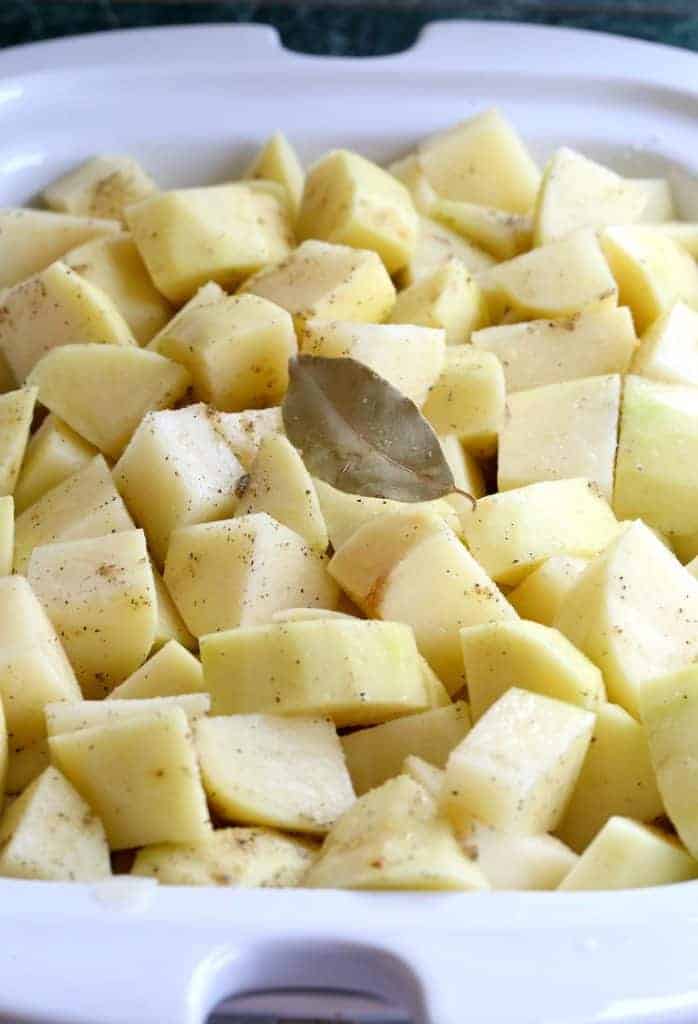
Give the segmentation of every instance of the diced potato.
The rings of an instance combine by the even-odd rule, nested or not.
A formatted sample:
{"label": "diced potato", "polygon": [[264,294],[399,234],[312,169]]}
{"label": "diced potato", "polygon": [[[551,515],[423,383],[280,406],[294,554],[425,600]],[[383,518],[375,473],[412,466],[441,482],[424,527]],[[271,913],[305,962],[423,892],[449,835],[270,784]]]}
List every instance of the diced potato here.
{"label": "diced potato", "polygon": [[577,856],[558,839],[549,835],[525,835],[509,834],[473,820],[462,837],[462,841],[466,854],[476,860],[493,890],[515,890],[532,891],[556,889],[577,862]]}
{"label": "diced potato", "polygon": [[101,155],[92,158],[50,185],[43,193],[44,201],[51,209],[75,214],[122,219],[125,207],[150,195],[156,191],[156,185],[134,158],[124,155]]}
{"label": "diced potato", "polygon": [[595,719],[594,714],[579,707],[517,688],[511,688],[488,710],[451,754],[447,764],[441,806],[457,828],[466,827],[472,818],[507,832],[529,834],[552,831],[560,821],[579,775],[592,735]]}
{"label": "diced potato", "polygon": [[145,416],[114,470],[115,482],[135,519],[146,532],[150,548],[159,565],[163,565],[172,530],[182,525],[206,522],[231,515],[237,502],[236,488],[245,471],[218,428],[219,419],[214,410],[200,404],[176,410],[151,413]]}
{"label": "diced potato", "polygon": [[248,168],[244,176],[247,179],[272,181],[281,185],[287,195],[292,215],[296,217],[302,198],[305,178],[305,174],[295,151],[282,132],[276,132],[267,141]]}
{"label": "diced potato", "polygon": [[191,298],[200,287],[209,281],[214,281],[225,287],[232,287],[251,274],[284,258],[290,251],[293,239],[289,213],[284,203],[268,192],[255,189],[243,183],[157,193],[125,208],[125,216],[133,238],[156,286],[172,302],[179,305]]}
{"label": "diced potato", "polygon": [[21,513],[49,490],[61,483],[74,473],[86,467],[97,453],[96,448],[77,434],[66,424],[50,413],[29,440],[14,495],[17,514]]}
{"label": "diced potato", "polygon": [[668,237],[685,249],[693,258],[698,258],[698,222],[671,221],[664,223],[656,224],[655,227]]}
{"label": "diced potato", "polygon": [[152,573],[142,530],[133,530],[101,537],[50,544],[33,549],[28,568],[29,581],[62,639],[84,694],[89,697],[102,697],[143,663],[152,646],[156,622],[156,600]]}
{"label": "diced potato", "polygon": [[4,794],[6,790],[7,771],[9,758],[9,739],[5,714],[3,708],[2,702],[0,699],[0,793]]}
{"label": "diced potato", "polygon": [[0,496],[10,495],[14,492],[24,457],[38,393],[38,389],[34,385],[0,395]]}
{"label": "diced potato", "polygon": [[330,541],[315,486],[298,452],[283,435],[271,435],[262,442],[255,460],[250,468],[249,481],[236,509],[236,518],[260,512],[266,513],[278,522],[298,534],[312,548],[323,555]]}
{"label": "diced potato", "polygon": [[47,734],[52,737],[135,718],[151,718],[155,714],[167,714],[174,708],[181,708],[191,725],[210,711],[210,699],[207,693],[192,693],[180,695],[141,699],[84,700],[78,704],[58,703],[48,703],[45,707]]}
{"label": "diced potato", "polygon": [[682,882],[698,877],[698,864],[685,850],[675,838],[651,827],[617,815],[607,822],[560,885],[560,891],[633,889]]}
{"label": "diced potato", "polygon": [[175,330],[180,323],[188,318],[192,312],[217,304],[226,298],[227,294],[215,281],[209,281],[196,291],[192,296],[148,343],[147,348],[153,351],[159,351],[160,342],[171,330]]}
{"label": "diced potato", "polygon": [[543,481],[583,477],[593,482],[608,501],[612,500],[621,395],[621,377],[615,375],[592,377],[548,385],[510,395],[507,400],[507,413],[499,430],[497,483],[501,492]]}
{"label": "diced potato", "polygon": [[540,318],[567,318],[587,308],[596,308],[606,300],[615,305],[618,289],[594,232],[589,229],[582,229],[559,241],[540,247],[502,263],[478,276],[478,282],[483,290],[494,321],[500,320],[506,315],[510,322]]}
{"label": "diced potato", "polygon": [[211,694],[213,714],[275,713],[293,716],[329,716],[339,727],[377,724],[402,715],[427,710],[429,704],[413,634],[407,626],[396,622],[383,623],[344,618],[289,622],[242,628],[201,638],[201,651],[206,691]]}
{"label": "diced potato", "polygon": [[410,778],[402,775],[361,797],[339,820],[326,839],[318,858],[305,877],[303,885],[310,888],[339,889],[362,889],[473,890],[486,889],[488,885],[478,866],[465,856],[447,823],[436,816],[434,802],[425,790]]}
{"label": "diced potato", "polygon": [[587,567],[588,559],[564,555],[556,555],[545,560],[506,596],[522,618],[538,622],[547,626],[552,626],[567,594]]}
{"label": "diced potato", "polygon": [[397,276],[400,287],[405,288],[414,284],[423,277],[430,275],[439,268],[454,259],[463,264],[469,274],[476,274],[494,265],[496,261],[490,255],[460,236],[444,224],[430,217],[420,215],[417,245],[410,259]]}
{"label": "diced potato", "polygon": [[636,187],[640,188],[645,196],[645,206],[639,222],[644,223],[654,223],[658,224],[669,221],[676,221],[677,215],[671,184],[666,178],[637,178],[632,179]]}
{"label": "diced potato", "polygon": [[109,700],[141,699],[165,697],[203,693],[204,689],[203,671],[199,660],[185,648],[175,640],[170,640],[127,679],[108,694]]}
{"label": "diced potato", "polygon": [[186,885],[227,886],[247,888],[266,887],[294,887],[300,885],[305,874],[315,859],[316,851],[309,841],[263,828],[226,828],[215,830],[198,842],[186,844],[160,844],[147,847],[138,851],[131,871],[131,875],[155,878],[162,885]]}
{"label": "diced potato", "polygon": [[672,384],[698,386],[698,313],[682,302],[678,302],[669,311],[658,318],[642,336],[640,345],[633,359],[632,372],[640,376]]}
{"label": "diced potato", "polygon": [[264,825],[311,834],[324,834],[354,802],[355,796],[335,728],[330,719],[289,718],[266,714],[210,718],[200,721],[195,728],[195,739],[204,785],[210,805],[222,820],[257,825]]}
{"label": "diced potato", "polygon": [[5,292],[0,299],[0,348],[17,381],[22,383],[38,360],[52,349],[67,344],[92,342],[135,346],[135,341],[126,322],[110,298],[99,288],[83,278],[62,262],[54,262],[49,267]]}
{"label": "diced potato", "polygon": [[425,176],[435,190],[448,199],[465,201],[493,207],[512,213],[527,213],[534,205],[541,178],[539,170],[515,130],[498,110],[492,109],[482,113],[441,134],[428,138],[419,148],[419,160]]}
{"label": "diced potato", "polygon": [[445,333],[442,329],[409,325],[366,324],[343,321],[308,320],[304,325],[300,344],[303,352],[309,355],[327,357],[350,357],[368,366],[421,407],[430,389],[438,379],[444,363]]}
{"label": "diced potato", "polygon": [[625,372],[628,368],[637,342],[629,309],[605,304],[577,314],[567,320],[542,320],[486,328],[472,334],[473,347],[496,354],[502,363],[508,394],[576,379]]}
{"label": "diced potato", "polygon": [[389,173],[400,181],[409,191],[416,209],[422,214],[428,214],[438,195],[428,181],[421,166],[417,153],[411,153],[406,156],[390,164],[386,169]]}
{"label": "diced potato", "polygon": [[[113,345],[82,344],[62,346],[49,352],[35,366],[26,380],[38,389],[40,402],[84,438],[109,457],[118,458],[147,412],[166,408],[176,403],[186,392],[191,378],[184,367],[155,353],[139,348]],[[105,393],[104,381],[109,385]]]}
{"label": "diced potato", "polygon": [[557,830],[558,836],[574,850],[580,854],[613,815],[621,815],[649,823],[664,813],[650,757],[648,740],[642,725],[622,708],[614,704],[607,703],[599,706],[593,736],[580,775],[562,821]]}
{"label": "diced potato", "polygon": [[[458,514],[473,504],[467,494],[476,500],[486,494],[486,487],[481,467],[473,455],[466,449],[458,436],[454,434],[448,434],[439,438],[444,455],[453,475],[455,485],[461,493],[456,493],[449,495],[445,499],[454,509]],[[457,535],[461,533],[460,522],[454,528]]]}
{"label": "diced potato", "polygon": [[119,225],[114,221],[75,216],[40,210],[18,208],[0,210],[0,288],[10,287],[43,270],[70,250],[89,241],[113,235],[119,230]]}
{"label": "diced potato", "polygon": [[45,737],[18,749],[8,751],[9,758],[5,786],[5,791],[8,796],[15,797],[21,793],[44,771],[50,766],[50,760],[48,742]]}
{"label": "diced potato", "polygon": [[594,484],[583,478],[545,482],[485,497],[478,501],[476,509],[464,512],[461,518],[467,544],[474,557],[496,582],[516,585],[530,572],[551,556],[561,554],[583,557],[591,557],[602,551],[617,534],[619,527],[614,515]]}
{"label": "diced potato", "polygon": [[256,457],[263,441],[270,437],[284,435],[284,426],[280,407],[249,410],[236,413],[222,413],[215,418],[215,428],[228,444],[245,469],[250,469]]}
{"label": "diced potato", "polygon": [[392,323],[419,325],[444,330],[447,344],[453,345],[468,341],[472,332],[490,323],[488,309],[481,289],[462,261],[458,259],[450,259],[429,273],[424,274],[398,295],[390,317]]}
{"label": "diced potato", "polygon": [[0,497],[0,577],[5,577],[12,573],[14,553],[14,499],[10,496]]}
{"label": "diced potato", "polygon": [[639,696],[647,680],[683,668],[698,657],[698,581],[689,574],[646,525],[639,520],[625,529],[594,559],[564,600],[555,625],[602,670],[610,698],[637,717]]}
{"label": "diced potato", "polygon": [[601,244],[618,287],[620,303],[631,308],[638,333],[642,333],[661,315],[666,312],[679,300],[698,309],[698,268],[694,259],[677,243],[655,227],[632,225],[608,228],[601,234]]}
{"label": "diced potato", "polygon": [[197,641],[187,629],[181,616],[175,605],[160,573],[151,560],[157,605],[157,617],[156,630],[153,645],[153,651],[159,650],[169,642],[173,640],[186,649],[194,651],[197,647]]}
{"label": "diced potato", "polygon": [[595,712],[605,700],[605,690],[602,676],[598,668],[558,631],[538,623],[518,620],[485,624],[462,629],[460,635],[472,717],[475,722],[512,686],[571,703]]}
{"label": "diced potato", "polygon": [[451,751],[464,737],[470,729],[470,717],[467,703],[460,701],[446,707],[404,717],[367,729],[362,729],[342,737],[342,745],[355,791],[360,796],[401,773],[403,763],[408,755],[418,755],[436,767],[443,768]]}
{"label": "diced potato", "polygon": [[111,850],[118,850],[165,842],[196,842],[209,834],[210,820],[188,723],[184,711],[177,707],[165,712],[154,712],[149,716],[137,716],[52,737],[49,742],[53,762],[84,798],[103,823]]}
{"label": "diced potato", "polygon": [[532,237],[532,217],[528,214],[516,214],[492,207],[464,201],[458,201],[437,197],[430,209],[430,215],[470,241],[480,246],[498,260],[509,259],[526,251],[531,247]]}
{"label": "diced potato", "polygon": [[110,297],[125,319],[139,344],[146,344],[172,318],[172,307],[155,287],[132,239],[127,234],[120,234],[90,241],[70,250],[64,257],[64,262],[82,277],[100,288]]}
{"label": "diced potato", "polygon": [[33,549],[38,546],[68,540],[96,537],[133,529],[133,523],[120,496],[115,487],[108,467],[102,456],[95,456],[85,467],[50,489],[18,516],[15,526],[14,572],[25,572]]}
{"label": "diced potato", "polygon": [[55,768],[48,767],[5,812],[0,822],[0,876],[36,880],[93,882],[111,876],[109,850],[102,824],[76,790]]}
{"label": "diced potato", "polygon": [[395,288],[386,269],[376,253],[309,239],[304,242],[281,263],[254,276],[244,283],[241,290],[266,298],[285,309],[293,316],[297,329],[301,329],[305,320],[312,318],[331,319],[335,318],[363,322],[382,322],[388,317],[395,303]]}
{"label": "diced potato", "polygon": [[439,799],[445,775],[444,769],[435,766],[416,755],[408,755],[403,762],[403,773],[424,788],[435,801]]}
{"label": "diced potato", "polygon": [[496,356],[475,350],[472,346],[459,345],[447,348],[444,368],[437,382],[432,388],[423,408],[423,414],[438,434],[455,434],[471,454],[483,456],[492,455],[496,449],[498,436],[505,419],[505,382],[502,367]]}
{"label": "diced potato", "polygon": [[195,308],[185,316],[184,312],[159,334],[158,352],[180,363],[191,373],[195,398],[211,403],[215,408],[230,412],[275,405],[282,400],[288,385],[288,361],[298,351],[292,319],[286,310],[258,296],[244,294],[224,297],[218,302]]}
{"label": "diced potato", "polygon": [[458,630],[464,626],[516,617],[516,613],[483,570],[441,518],[425,509],[382,516],[358,529],[335,554],[330,563],[330,572],[353,601],[370,617],[412,625],[421,652],[451,694],[458,692],[465,683]]}

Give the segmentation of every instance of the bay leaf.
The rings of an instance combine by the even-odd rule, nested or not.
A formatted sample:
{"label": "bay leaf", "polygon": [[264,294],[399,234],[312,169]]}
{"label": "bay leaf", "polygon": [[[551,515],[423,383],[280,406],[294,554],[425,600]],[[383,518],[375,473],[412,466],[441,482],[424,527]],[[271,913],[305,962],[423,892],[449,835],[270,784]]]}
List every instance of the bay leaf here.
{"label": "bay leaf", "polygon": [[391,499],[404,502],[419,502],[438,498],[456,491],[453,477],[437,436],[414,402],[363,363],[348,357],[335,358],[301,355],[289,361],[289,387],[282,406],[283,421],[288,438],[298,450],[309,472],[339,490],[361,496]]}

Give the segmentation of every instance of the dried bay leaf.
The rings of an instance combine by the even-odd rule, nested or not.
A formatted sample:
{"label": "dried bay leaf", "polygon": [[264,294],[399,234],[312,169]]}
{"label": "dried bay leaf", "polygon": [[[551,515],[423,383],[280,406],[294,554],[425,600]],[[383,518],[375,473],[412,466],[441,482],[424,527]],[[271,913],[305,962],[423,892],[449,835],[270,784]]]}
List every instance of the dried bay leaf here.
{"label": "dried bay leaf", "polygon": [[309,472],[338,489],[352,494],[410,502],[420,502],[438,498],[456,491],[453,477],[436,434],[413,402],[366,365],[351,358],[330,358],[301,355],[291,359],[289,365],[289,387],[282,406],[283,421],[288,438],[299,451]]}

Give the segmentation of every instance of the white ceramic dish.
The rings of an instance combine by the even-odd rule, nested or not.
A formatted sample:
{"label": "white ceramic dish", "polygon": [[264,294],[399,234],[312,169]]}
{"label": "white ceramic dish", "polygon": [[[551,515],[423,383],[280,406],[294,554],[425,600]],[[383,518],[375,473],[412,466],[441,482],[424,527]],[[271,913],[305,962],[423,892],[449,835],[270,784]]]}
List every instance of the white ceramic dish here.
{"label": "white ceramic dish", "polygon": [[[72,1024],[202,1024],[220,999],[238,993],[285,987],[356,989],[381,995],[404,1009],[416,1024],[696,1024],[698,1014],[698,882],[660,890],[607,894],[394,894],[176,889],[119,881],[98,887],[4,881],[0,883],[0,1020]],[[95,151],[133,151],[165,185],[222,180],[241,167],[256,142],[282,126],[308,158],[337,143],[352,144],[373,157],[395,157],[420,136],[494,103],[504,108],[542,156],[560,142],[574,144],[630,173],[671,173],[687,215],[698,214],[689,175],[698,173],[698,56],[685,52],[601,35],[501,24],[448,22],[429,28],[410,52],[366,61],[304,57],[283,51],[274,32],[264,27],[213,27],[120,33],[62,41],[0,52],[0,204],[24,203],[52,177]]]}

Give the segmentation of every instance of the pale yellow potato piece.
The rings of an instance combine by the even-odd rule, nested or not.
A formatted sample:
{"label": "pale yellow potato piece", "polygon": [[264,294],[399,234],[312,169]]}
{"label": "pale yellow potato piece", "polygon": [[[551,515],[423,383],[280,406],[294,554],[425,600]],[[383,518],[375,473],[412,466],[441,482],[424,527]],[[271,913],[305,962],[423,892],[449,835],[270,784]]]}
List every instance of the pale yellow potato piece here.
{"label": "pale yellow potato piece", "polygon": [[553,242],[507,261],[479,275],[478,282],[485,295],[493,320],[500,320],[506,315],[510,321],[530,320],[537,318],[567,318],[589,307],[595,308],[606,299],[615,305],[618,289],[595,234],[591,229],[582,229],[557,242]]}
{"label": "pale yellow potato piece", "polygon": [[240,828],[217,829],[198,842],[185,844],[161,844],[145,847],[138,852],[130,873],[134,876],[155,878],[161,885],[186,885],[225,886],[245,888],[270,887],[294,887],[300,885],[304,875],[315,859],[316,849],[309,841],[264,828]]}
{"label": "pale yellow potato piece", "polygon": [[423,404],[431,387],[437,382],[443,367],[445,351],[445,333],[442,329],[412,325],[366,324],[343,321],[308,320],[303,326],[300,345],[304,354],[326,357],[350,357],[368,366],[418,405]]}
{"label": "pale yellow potato piece", "polygon": [[151,279],[135,244],[127,233],[94,239],[71,249],[64,256],[64,262],[82,277],[99,287],[110,297],[125,319],[138,343],[144,346],[173,316],[172,307],[156,288]]}
{"label": "pale yellow potato piece", "polygon": [[49,490],[61,483],[74,473],[86,467],[98,450],[58,418],[49,413],[38,429],[29,439],[14,495],[17,514],[21,513]]}
{"label": "pale yellow potato piece", "polygon": [[143,532],[138,529],[105,536],[45,545],[34,549],[28,565],[28,579],[61,638],[84,694],[88,697],[103,697],[142,664],[152,647],[157,617],[155,588]]}
{"label": "pale yellow potato piece", "polygon": [[534,570],[519,584],[507,594],[507,598],[523,619],[535,621],[547,626],[552,626],[567,594],[587,567],[588,559],[564,555],[550,556]]}
{"label": "pale yellow potato piece", "polygon": [[51,184],[43,193],[42,198],[49,208],[74,214],[113,218],[123,220],[125,206],[145,198],[156,191],[155,183],[135,159],[129,156],[105,154],[93,157]]}
{"label": "pale yellow potato piece", "polygon": [[0,310],[0,348],[16,380],[22,384],[37,361],[52,349],[66,344],[95,342],[122,345],[136,345],[128,325],[111,299],[97,286],[82,278],[64,263],[58,261],[2,294]]}
{"label": "pale yellow potato piece", "polygon": [[219,414],[202,403],[177,410],[152,413],[145,416],[114,469],[114,480],[134,518],[146,532],[151,552],[160,566],[164,563],[171,532],[181,526],[224,518],[232,514],[237,502],[236,488],[245,471],[222,433],[217,428]]}
{"label": "pale yellow potato piece", "polygon": [[666,312],[679,300],[698,309],[698,267],[687,251],[661,231],[652,226],[631,225],[604,229],[600,239],[602,248],[618,286],[619,302],[630,307],[638,333],[642,333],[661,315]]}
{"label": "pale yellow potato piece", "polygon": [[621,395],[621,376],[598,376],[552,384],[519,392],[507,397],[507,413],[499,430],[497,483],[501,492],[547,480],[560,480],[583,477],[593,482],[608,501],[612,501]]}
{"label": "pale yellow potato piece", "polygon": [[8,751],[9,758],[5,786],[5,791],[8,796],[16,796],[21,793],[44,771],[49,767],[50,759],[47,739],[45,737],[18,749]]}
{"label": "pale yellow potato piece", "polygon": [[332,721],[324,718],[289,718],[268,714],[254,714],[211,718],[199,721],[195,727],[195,742],[204,785],[210,805],[222,820],[255,825],[265,825],[308,834],[325,834],[340,815],[354,803],[355,797],[343,752]]}
{"label": "pale yellow potato piece", "polygon": [[12,496],[0,497],[0,577],[9,576],[12,572],[14,553],[14,523],[15,519],[14,506],[14,500]]}
{"label": "pale yellow potato piece", "polygon": [[48,738],[52,737],[135,718],[151,717],[155,714],[166,714],[173,708],[181,708],[191,725],[210,711],[210,697],[202,692],[171,696],[139,699],[85,700],[75,705],[63,702],[46,704],[45,713]]}
{"label": "pale yellow potato piece", "polygon": [[34,366],[26,381],[37,388],[40,402],[108,457],[118,458],[146,413],[167,408],[175,404],[187,391],[191,379],[188,371],[182,366],[156,353],[134,347],[93,344],[63,345],[49,352]]}
{"label": "pale yellow potato piece", "polygon": [[200,287],[209,281],[214,281],[226,288],[234,286],[251,274],[284,258],[294,244],[289,214],[284,202],[268,192],[243,183],[156,193],[126,208],[125,215],[132,236],[156,286],[172,303],[181,304],[191,298]]}
{"label": "pale yellow potato piece", "polygon": [[645,196],[645,206],[640,219],[640,223],[651,223],[659,225],[671,221],[676,221],[678,216],[674,200],[672,188],[670,182],[664,178],[633,178],[633,184],[642,190]]}
{"label": "pale yellow potato piece", "polygon": [[512,686],[481,718],[449,757],[440,806],[457,828],[465,828],[472,818],[507,832],[533,834],[554,830],[561,818],[579,775],[592,735],[595,719],[593,712]]}
{"label": "pale yellow potato piece", "polygon": [[305,177],[303,168],[295,151],[282,132],[277,132],[268,139],[244,174],[245,179],[268,181],[279,183],[286,193],[292,214],[296,217],[302,199]]}
{"label": "pale yellow potato piece", "polygon": [[0,397],[0,496],[11,495],[15,489],[27,446],[31,425],[39,389],[32,385],[24,388],[8,392]]}
{"label": "pale yellow potato piece", "polygon": [[393,889],[440,890],[477,890],[489,888],[478,866],[465,856],[447,823],[436,816],[434,802],[427,792],[409,777],[402,775],[360,798],[339,820],[327,837],[317,860],[307,873],[303,883],[307,888],[389,890]]}
{"label": "pale yellow potato piece", "polygon": [[111,236],[118,232],[120,226],[115,221],[76,216],[40,210],[18,208],[0,210],[0,288],[11,287],[44,269],[72,249],[92,240]]}
{"label": "pale yellow potato piece", "polygon": [[276,713],[291,716],[329,716],[339,727],[377,724],[398,716],[428,710],[430,703],[412,631],[405,624],[373,622],[347,618],[287,622],[237,629],[201,638],[201,652],[206,692],[211,694],[213,714]]}
{"label": "pale yellow potato piece", "polygon": [[7,772],[9,759],[9,739],[5,714],[3,708],[2,702],[0,699],[0,792],[4,793],[6,789]]}
{"label": "pale yellow potato piece", "polygon": [[[486,492],[486,487],[481,466],[475,457],[466,449],[458,436],[453,433],[439,438],[442,450],[452,473],[456,488],[461,492],[448,495],[445,499],[453,508],[458,515],[472,506],[472,498],[476,499],[482,497]],[[462,532],[459,521],[453,528],[459,537]]]}
{"label": "pale yellow potato piece", "polygon": [[472,718],[475,722],[512,686],[596,711],[605,700],[604,682],[600,670],[557,630],[532,622],[520,620],[485,624],[462,629],[460,636]]}
{"label": "pale yellow potato piece", "polygon": [[462,834],[461,841],[466,854],[475,859],[493,890],[547,891],[556,889],[577,862],[577,855],[555,837],[546,834],[538,835],[520,835],[507,833],[473,820]]}
{"label": "pale yellow potato piece", "polygon": [[627,890],[682,882],[698,877],[698,864],[675,838],[657,829],[616,815],[608,821],[587,848],[559,887],[559,891],[602,890]]}
{"label": "pale yellow potato piece", "polygon": [[598,708],[593,736],[575,788],[562,821],[557,829],[557,835],[576,852],[581,853],[610,818],[615,815],[621,815],[649,823],[663,813],[663,805],[657,786],[647,736],[642,725],[622,708],[607,702]]}
{"label": "pale yellow potato piece", "polygon": [[199,693],[205,695],[203,672],[200,660],[173,638],[166,643],[128,678],[107,695],[109,700],[128,700],[166,697]]}
{"label": "pale yellow potato piece", "polygon": [[488,325],[490,321],[487,304],[478,284],[460,259],[451,258],[430,272],[420,276],[414,283],[399,293],[390,316],[390,323],[419,325],[444,330],[447,344],[454,345],[468,341],[473,331]]}
{"label": "pale yellow potato piece", "polygon": [[427,180],[416,152],[412,152],[406,156],[389,164],[386,170],[401,182],[409,191],[416,209],[422,214],[428,214],[438,195]]}
{"label": "pale yellow potato piece", "polygon": [[519,135],[499,111],[492,109],[479,114],[447,131],[431,137],[421,144],[418,151],[421,167],[428,181],[436,191],[448,199],[461,200],[493,207],[512,213],[526,213],[533,207],[541,180],[540,173]]}
{"label": "pale yellow potato piece", "polygon": [[286,310],[256,295],[243,294],[223,297],[219,302],[196,307],[186,315],[180,314],[159,336],[157,348],[161,354],[182,364],[191,374],[195,398],[211,403],[217,409],[229,412],[276,405],[282,400],[288,385],[288,361],[297,351],[296,337],[291,316]]}
{"label": "pale yellow potato piece", "polygon": [[408,755],[403,762],[402,772],[425,789],[430,796],[437,802],[443,785],[445,773],[444,769],[436,767],[417,755]]}
{"label": "pale yellow potato piece", "polygon": [[417,755],[438,768],[443,768],[451,751],[464,737],[470,729],[470,717],[467,703],[460,701],[445,707],[407,716],[367,729],[359,730],[343,737],[341,741],[355,791],[360,796],[391,778],[401,774],[403,763],[409,755]]}
{"label": "pale yellow potato piece", "polygon": [[502,325],[483,329],[473,333],[471,340],[474,347],[494,354],[501,360],[508,394],[580,378],[626,372],[637,344],[631,314],[627,308],[602,305],[561,320],[538,320],[525,323]]}
{"label": "pale yellow potato piece", "polygon": [[431,390],[423,407],[423,414],[438,434],[455,434],[471,454],[482,456],[492,455],[496,449],[498,436],[505,420],[506,391],[503,370],[497,357],[487,352],[478,351],[470,345],[460,345],[447,348],[444,368],[438,380]]}
{"label": "pale yellow potato piece", "polygon": [[669,311],[658,318],[643,335],[632,363],[632,373],[647,378],[672,384],[698,386],[698,313],[682,302],[678,302]]}
{"label": "pale yellow potato piece", "polygon": [[84,798],[103,823],[111,850],[118,850],[165,842],[194,842],[204,838],[210,831],[210,821],[188,722],[183,709],[177,707],[164,711],[54,736],[49,741],[52,761]]}
{"label": "pale yellow potato piece", "polygon": [[619,527],[611,509],[594,484],[583,478],[539,483],[482,498],[475,509],[464,512],[461,517],[466,541],[473,556],[496,582],[514,586],[552,555],[564,554],[581,557],[591,557],[602,551],[617,534]]}
{"label": "pale yellow potato piece", "polygon": [[262,441],[256,458],[250,467],[249,480],[236,509],[236,518],[263,512],[299,535],[313,549],[324,555],[329,542],[328,533],[313,480],[307,470],[299,453],[283,435],[272,435]]}
{"label": "pale yellow potato piece", "polygon": [[215,305],[226,298],[227,294],[215,281],[209,281],[198,289],[194,294],[177,312],[148,343],[146,347],[153,351],[159,351],[159,343],[167,334],[176,329],[179,324],[189,318],[191,313],[200,309]]}
{"label": "pale yellow potato piece", "polygon": [[173,640],[186,649],[194,651],[197,647],[197,641],[187,629],[182,618],[173,601],[159,571],[151,560],[157,604],[157,617],[156,630],[153,645],[153,651],[159,650],[168,643]]}
{"label": "pale yellow potato piece", "polygon": [[430,215],[470,241],[479,246],[498,260],[510,259],[530,249],[532,240],[532,217],[528,214],[518,214],[480,204],[437,197],[430,208]]}
{"label": "pale yellow potato piece", "polygon": [[111,876],[109,851],[103,826],[88,805],[70,783],[54,767],[49,767],[8,808],[0,821],[0,876],[35,880],[94,882]]}
{"label": "pale yellow potato piece", "polygon": [[422,278],[429,275],[453,259],[459,260],[470,274],[476,274],[494,265],[496,261],[488,253],[466,240],[444,224],[428,216],[420,215],[417,245],[410,259],[397,276],[400,287],[405,288],[414,284]]}
{"label": "pale yellow potato piece", "polygon": [[638,717],[640,695],[647,681],[686,666],[698,657],[698,583],[644,523],[637,521],[624,529],[591,563],[565,598],[555,623],[560,630],[602,670],[610,699]]}
{"label": "pale yellow potato piece", "polygon": [[387,319],[395,303],[395,288],[386,269],[376,253],[315,240],[306,240],[281,263],[252,277],[244,283],[241,290],[266,298],[287,310],[293,317],[297,328],[301,329],[304,321],[311,318],[340,319],[364,322],[381,322]]}
{"label": "pale yellow potato piece", "polygon": [[92,458],[85,466],[45,492],[40,498],[17,517],[15,525],[15,542],[14,571],[25,572],[34,547],[60,541],[96,537],[133,529],[133,523],[123,502],[115,487],[110,471],[103,457],[99,455]]}
{"label": "pale yellow potato piece", "polygon": [[254,462],[263,441],[271,437],[285,434],[280,406],[264,409],[256,409],[233,413],[222,413],[215,417],[214,424],[217,431],[224,439],[245,468],[249,469]]}
{"label": "pale yellow potato piece", "polygon": [[269,622],[274,611],[303,604],[330,609],[336,607],[338,596],[336,584],[328,574],[326,560],[308,546],[304,539],[262,511],[238,518],[180,528],[172,533],[165,566],[164,580],[189,630],[197,637],[243,625],[250,626]]}
{"label": "pale yellow potato piece", "polygon": [[694,258],[698,258],[698,223],[694,222],[672,221],[668,222],[656,224],[656,228],[683,248]]}

